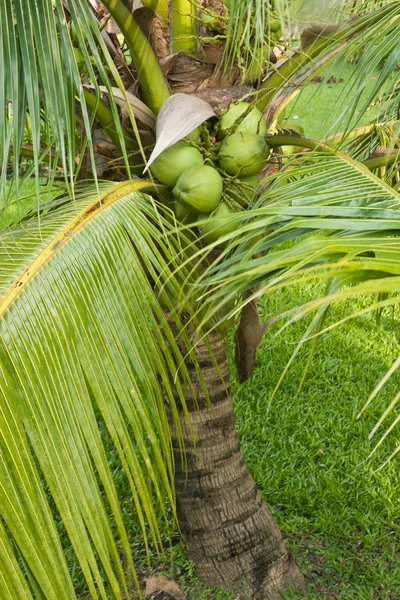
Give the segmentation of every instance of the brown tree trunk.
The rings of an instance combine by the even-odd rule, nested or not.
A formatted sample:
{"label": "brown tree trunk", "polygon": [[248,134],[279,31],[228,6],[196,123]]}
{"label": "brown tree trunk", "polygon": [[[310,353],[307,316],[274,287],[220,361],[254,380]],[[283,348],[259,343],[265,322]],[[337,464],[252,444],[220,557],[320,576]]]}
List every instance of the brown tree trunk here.
{"label": "brown tree trunk", "polygon": [[278,591],[303,587],[303,578],[284,545],[281,533],[253,480],[246,466],[236,430],[230,390],[230,379],[225,344],[215,336],[209,339],[219,368],[213,362],[205,345],[198,345],[197,355],[207,387],[212,405],[208,403],[193,366],[188,365],[197,398],[188,397],[188,406],[196,444],[194,448],[192,435],[183,414],[181,419],[186,451],[186,465],[182,461],[176,436],[172,430],[175,451],[177,510],[181,533],[188,555],[194,561],[200,578],[209,584],[223,587],[230,591],[245,597],[273,600],[282,598]]}

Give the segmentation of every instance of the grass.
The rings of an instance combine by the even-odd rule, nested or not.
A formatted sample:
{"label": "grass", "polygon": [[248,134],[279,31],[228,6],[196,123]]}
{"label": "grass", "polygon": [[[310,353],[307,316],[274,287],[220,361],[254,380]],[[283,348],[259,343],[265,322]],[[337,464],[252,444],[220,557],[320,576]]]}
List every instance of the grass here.
{"label": "grass", "polygon": [[[349,99],[357,90],[360,84],[354,85],[352,78],[357,72],[357,65],[341,60],[329,67],[320,76],[329,80],[330,77],[336,77],[337,83],[309,83],[288,106],[285,113],[285,118],[290,123],[297,123],[303,127],[306,137],[317,140],[341,132],[347,124],[347,117],[342,116],[343,107],[349,107]],[[355,111],[351,119],[352,127],[359,127],[376,120],[380,109],[380,103],[377,101],[363,114],[358,122],[359,109]],[[380,74],[378,69],[374,76],[366,84],[360,98],[358,107],[362,106],[371,93]],[[398,73],[393,73],[392,78],[384,88],[388,90],[392,88],[394,83],[398,78]]]}
{"label": "grass", "polygon": [[[296,394],[307,356],[306,350],[296,361],[271,404],[270,397],[280,373],[289,359],[305,324],[300,324],[277,337],[267,336],[259,352],[256,371],[252,380],[236,391],[236,410],[239,430],[247,463],[287,538],[287,544],[297,557],[308,584],[304,594],[292,594],[287,597],[313,600],[318,598],[363,599],[398,599],[400,595],[400,554],[398,548],[400,505],[400,482],[397,476],[398,464],[395,459],[382,471],[375,472],[400,440],[398,429],[372,460],[366,460],[376,441],[368,441],[368,435],[379,416],[399,389],[400,377],[395,375],[363,419],[356,421],[357,415],[370,393],[398,356],[399,319],[385,316],[380,327],[375,324],[374,315],[370,314],[337,328],[322,338],[301,393]],[[271,314],[294,304],[311,298],[315,291],[307,285],[278,293],[264,300],[262,307],[265,314]],[[367,300],[363,298],[356,302],[335,307],[330,317],[332,321],[340,319],[344,312],[366,306]]]}

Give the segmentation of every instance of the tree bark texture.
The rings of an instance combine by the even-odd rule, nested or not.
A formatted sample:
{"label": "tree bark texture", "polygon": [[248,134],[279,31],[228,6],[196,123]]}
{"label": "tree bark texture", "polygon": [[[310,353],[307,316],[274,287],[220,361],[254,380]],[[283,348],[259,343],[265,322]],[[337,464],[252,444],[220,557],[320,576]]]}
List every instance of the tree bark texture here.
{"label": "tree bark texture", "polygon": [[303,577],[291,557],[284,544],[281,533],[248,470],[245,463],[236,429],[230,389],[230,377],[225,345],[216,335],[210,338],[218,368],[213,361],[205,344],[198,345],[197,356],[212,404],[207,399],[193,366],[189,365],[196,398],[188,397],[188,406],[194,437],[191,432],[183,415],[181,420],[186,450],[186,464],[182,460],[176,435],[172,430],[176,467],[175,483],[177,500],[177,513],[184,545],[190,558],[194,561],[200,578],[211,585],[224,587],[231,592],[255,599],[281,600],[280,590],[303,587]]}

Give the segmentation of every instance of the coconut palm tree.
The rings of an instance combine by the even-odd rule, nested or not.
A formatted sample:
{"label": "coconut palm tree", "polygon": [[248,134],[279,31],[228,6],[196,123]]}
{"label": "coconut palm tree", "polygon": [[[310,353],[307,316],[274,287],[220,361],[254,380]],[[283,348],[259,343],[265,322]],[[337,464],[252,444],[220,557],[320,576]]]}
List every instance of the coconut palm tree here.
{"label": "coconut palm tree", "polygon": [[[0,504],[1,598],[128,598],[138,581],[132,557],[132,531],[127,531],[127,515],[134,510],[145,547],[162,548],[161,520],[170,504],[188,553],[205,581],[256,598],[279,598],[279,590],[303,586],[303,577],[285,547],[280,533],[246,466],[235,427],[225,338],[227,329],[241,312],[236,344],[238,373],[242,380],[251,375],[255,351],[266,329],[257,314],[257,297],[298,278],[317,275],[328,280],[328,295],[287,317],[294,319],[316,312],[306,336],[321,333],[328,302],[359,293],[380,294],[374,307],[397,303],[398,279],[397,240],[399,195],[396,145],[398,134],[396,81],[382,103],[382,123],[353,132],[348,125],[365,80],[382,63],[381,75],[362,110],[375,101],[398,63],[399,1],[355,3],[343,13],[338,1],[333,15],[319,4],[233,0],[228,10],[218,3],[172,0],[170,16],[166,2],[150,3],[133,11],[129,0],[0,0],[1,86],[0,102],[1,196],[4,200],[3,224],[0,267],[1,367],[0,419],[1,439]],[[206,235],[204,216],[199,230],[187,211],[182,215],[167,186],[158,183],[156,161],[151,175],[142,175],[145,164],[202,125],[200,133],[187,142],[215,166],[220,120],[231,99],[247,97],[250,105],[226,128],[231,135],[257,106],[270,129],[266,144],[274,151],[256,195],[249,184],[240,184],[228,218],[219,219],[225,227],[218,237]],[[336,58],[355,54],[359,55],[358,84],[344,104],[343,133],[323,142],[309,141],[290,128],[278,127],[277,117],[299,86]],[[280,169],[284,147],[302,150]],[[220,164],[225,193],[235,182]],[[43,202],[44,190],[59,190],[51,202]],[[34,177],[34,192],[27,198],[23,186]],[[85,590],[77,589],[76,572],[85,582]]]}

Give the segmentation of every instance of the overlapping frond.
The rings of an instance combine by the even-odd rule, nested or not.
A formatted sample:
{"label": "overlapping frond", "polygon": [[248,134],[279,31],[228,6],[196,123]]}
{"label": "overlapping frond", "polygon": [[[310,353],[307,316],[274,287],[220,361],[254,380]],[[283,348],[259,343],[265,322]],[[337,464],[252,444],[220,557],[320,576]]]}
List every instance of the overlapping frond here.
{"label": "overlapping frond", "polygon": [[[58,165],[62,166],[68,181],[72,186],[78,163],[76,159],[88,143],[92,156],[91,127],[93,116],[87,111],[82,80],[86,76],[94,86],[99,99],[98,81],[102,81],[111,93],[111,86],[106,68],[111,70],[114,79],[120,84],[120,78],[103,41],[99,27],[86,0],[69,0],[65,3],[61,0],[0,0],[0,25],[0,161],[3,166],[0,181],[0,197],[4,197],[4,193],[7,174],[6,164],[13,164],[14,177],[18,178],[19,166],[26,152],[23,147],[24,135],[29,132],[29,153],[34,162],[34,172],[37,178],[43,161],[48,162],[50,171]],[[111,94],[110,109],[114,118],[116,133],[120,136],[123,153],[126,157],[124,140],[115,102]],[[82,138],[80,148],[76,148],[77,118],[80,122]],[[78,112],[74,99],[79,102],[80,108]],[[74,27],[74,42],[70,35]],[[70,20],[67,24],[67,13]]]}
{"label": "overlapping frond", "polygon": [[[177,258],[184,250],[184,236],[174,233],[174,223],[163,217],[150,197],[138,192],[146,184],[105,184],[101,199],[92,191],[44,216],[40,224],[35,218],[0,235],[0,376],[0,554],[1,558],[0,597],[5,598],[38,598],[68,600],[76,597],[71,573],[78,569],[85,581],[86,593],[95,598],[129,598],[135,575],[121,494],[127,491],[119,489],[113,471],[117,464],[138,519],[139,527],[145,543],[160,549],[159,519],[169,499],[173,507],[173,471],[168,420],[176,416],[172,379],[184,406],[185,367],[181,364],[185,337],[183,332],[178,346],[179,319],[175,315],[174,334],[154,290],[177,266]],[[181,279],[172,275],[163,289],[166,307],[180,291]]]}
{"label": "overlapping frond", "polygon": [[[397,109],[399,102],[399,91],[398,87],[400,76],[397,68],[400,62],[400,6],[393,2],[393,12],[367,30],[356,40],[349,42],[339,54],[337,60],[352,60],[357,57],[357,67],[346,82],[339,103],[342,110],[341,122],[336,124],[336,129],[345,129],[350,126],[350,122],[356,125],[373,103],[380,105],[380,120],[391,120],[390,114]],[[372,79],[376,82],[366,98],[365,94],[361,104],[360,99],[366,86]],[[358,120],[354,123],[354,114]]]}
{"label": "overlapping frond", "polygon": [[[367,6],[371,12],[359,17],[354,20],[354,28],[364,20],[373,19],[368,27],[355,36],[349,35],[347,41],[342,47],[337,46],[336,58],[332,65],[332,69],[347,61],[357,63],[357,67],[346,80],[341,95],[337,101],[336,109],[338,116],[337,122],[333,125],[331,133],[350,130],[356,125],[373,103],[380,106],[379,121],[393,120],[393,112],[397,110],[399,99],[399,91],[398,86],[400,78],[397,68],[400,60],[399,45],[400,6],[398,2],[389,2],[384,4],[371,3]],[[375,82],[372,88],[366,97],[364,90],[371,81]],[[331,74],[331,70],[327,69],[323,86],[327,83]],[[335,47],[333,42],[329,48]]]}
{"label": "overlapping frond", "polygon": [[[229,243],[219,260],[205,274],[208,291],[209,314],[215,314],[248,289],[253,288],[255,293],[244,302],[288,285],[299,279],[335,281],[328,288],[328,295],[281,316],[293,321],[320,310],[320,318],[324,308],[332,301],[366,294],[370,296],[370,311],[382,306],[397,305],[400,301],[400,195],[360,164],[339,153],[314,153],[299,157],[276,175],[265,180],[266,189],[253,209],[240,214],[240,228],[226,237]],[[306,335],[307,339],[319,330],[320,320],[316,319]],[[241,309],[240,303],[232,309],[228,317]],[[194,288],[194,295],[201,293]]]}
{"label": "overlapping frond", "polygon": [[[338,18],[330,19],[313,17],[311,7],[309,26],[304,18],[299,31],[291,26],[289,16],[293,13],[292,24],[296,21],[296,2],[289,2],[285,14],[286,25],[282,34],[283,58],[278,67],[271,66],[263,84],[259,104],[263,109],[279,90],[292,85],[294,76],[311,65],[326,65],[326,60],[332,63],[333,67],[346,61],[358,60],[358,67],[346,82],[336,108],[338,118],[328,135],[353,128],[372,104],[380,102],[382,120],[399,103],[398,88],[399,74],[396,70],[399,60],[400,3],[396,1],[382,3],[371,3],[364,6],[354,14],[343,6]],[[329,17],[329,8],[333,3],[319,3],[315,3],[318,13]],[[241,26],[232,24],[232,43],[238,43]],[[238,10],[233,13],[239,24],[244,18],[240,12],[244,10],[245,4],[240,8],[241,2],[237,0]],[[360,99],[366,85],[376,79],[375,83],[367,97]],[[258,34],[253,33],[252,47],[257,48],[261,42]],[[329,67],[325,71],[326,77],[322,85],[326,85],[331,74]],[[302,13],[306,14],[310,4],[305,1]],[[269,26],[265,17],[263,36]],[[243,38],[241,43],[247,47],[249,40]],[[326,5],[326,10],[320,8]],[[378,69],[380,75],[376,78]]]}

